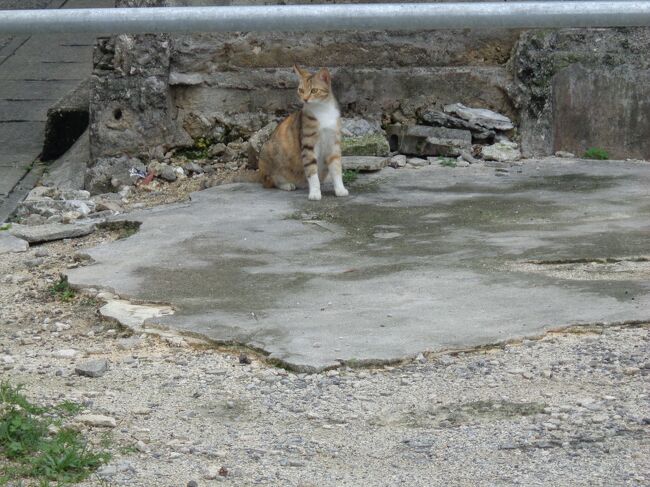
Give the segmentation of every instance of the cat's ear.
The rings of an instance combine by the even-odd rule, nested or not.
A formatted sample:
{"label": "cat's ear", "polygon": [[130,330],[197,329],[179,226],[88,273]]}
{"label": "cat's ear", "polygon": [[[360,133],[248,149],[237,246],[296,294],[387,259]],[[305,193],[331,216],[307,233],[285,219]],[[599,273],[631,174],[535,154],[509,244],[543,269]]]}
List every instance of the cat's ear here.
{"label": "cat's ear", "polygon": [[304,77],[308,76],[309,73],[305,70],[301,69],[296,63],[295,65],[294,63],[293,68],[296,74],[300,77]]}
{"label": "cat's ear", "polygon": [[331,82],[331,76],[329,70],[326,68],[321,68],[318,73],[318,78],[322,80],[324,82],[328,84],[332,83]]}

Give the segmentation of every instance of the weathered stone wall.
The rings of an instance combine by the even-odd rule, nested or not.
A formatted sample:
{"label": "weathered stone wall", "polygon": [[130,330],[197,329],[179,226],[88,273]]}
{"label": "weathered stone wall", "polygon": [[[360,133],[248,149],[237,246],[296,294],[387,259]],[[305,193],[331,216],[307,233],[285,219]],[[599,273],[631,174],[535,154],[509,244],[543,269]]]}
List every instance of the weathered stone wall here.
{"label": "weathered stone wall", "polygon": [[516,88],[514,94],[515,102],[520,112],[520,131],[524,153],[530,155],[548,154],[561,149],[581,154],[589,147],[605,148],[612,157],[623,158],[629,157],[650,159],[650,147],[647,136],[650,132],[649,72],[650,66],[650,29],[636,28],[632,29],[564,29],[556,31],[532,31],[523,33],[511,62]]}
{"label": "weathered stone wall", "polygon": [[[581,153],[587,146],[605,147],[614,157],[650,157],[649,148],[637,142],[650,131],[650,118],[645,107],[647,76],[648,29],[565,29],[557,31],[484,30],[417,32],[256,33],[200,34],[185,36],[122,36],[101,42],[98,48],[91,112],[91,138],[94,157],[122,153],[139,154],[154,146],[168,147],[192,143],[191,139],[206,137],[213,139],[244,137],[298,107],[295,92],[296,80],[290,67],[294,62],[309,67],[328,66],[332,70],[335,90],[345,117],[358,115],[386,123],[415,121],[424,109],[439,109],[445,104],[459,102],[469,106],[489,108],[507,115],[518,123],[522,149],[526,155],[544,155],[561,149]],[[265,4],[278,2],[186,0],[117,0],[118,5],[176,5]],[[609,121],[614,120],[619,129],[611,132]]]}

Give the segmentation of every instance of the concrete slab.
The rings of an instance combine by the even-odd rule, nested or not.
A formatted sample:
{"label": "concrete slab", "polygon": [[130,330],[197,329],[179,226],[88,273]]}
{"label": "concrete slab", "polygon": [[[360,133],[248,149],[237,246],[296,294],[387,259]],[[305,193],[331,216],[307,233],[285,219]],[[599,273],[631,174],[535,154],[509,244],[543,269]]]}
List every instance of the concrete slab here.
{"label": "concrete slab", "polygon": [[574,324],[650,320],[650,164],[612,161],[599,162],[551,159],[510,167],[509,172],[484,166],[450,168],[434,165],[420,169],[385,169],[376,175],[359,177],[348,198],[335,198],[326,192],[321,202],[308,202],[304,192],[289,193],[242,184],[213,188],[193,195],[191,203],[162,207],[126,216],[142,223],[139,232],[131,237],[89,250],[95,264],[68,271],[70,284],[107,289],[140,303],[170,303],[176,313],[147,320],[144,326],[169,328],[220,342],[245,344],[268,352],[273,359],[303,371],[346,363],[391,361],[421,352],[462,348],[540,334],[548,328]]}
{"label": "concrete slab", "polygon": [[88,131],[86,131],[77,141],[65,154],[49,166],[47,173],[43,178],[42,184],[46,186],[53,186],[63,190],[79,190],[84,188],[84,181],[86,170],[90,156],[90,144]]}

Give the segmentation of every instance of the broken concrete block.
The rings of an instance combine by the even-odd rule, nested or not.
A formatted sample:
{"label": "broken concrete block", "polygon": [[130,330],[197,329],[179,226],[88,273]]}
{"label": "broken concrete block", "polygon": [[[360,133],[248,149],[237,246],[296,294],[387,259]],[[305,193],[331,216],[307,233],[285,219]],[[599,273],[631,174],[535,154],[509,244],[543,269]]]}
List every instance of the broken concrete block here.
{"label": "broken concrete block", "polygon": [[363,156],[344,156],[342,159],[342,165],[344,170],[351,170],[363,172],[369,172],[378,171],[384,168],[388,163],[389,159],[385,157]]}
{"label": "broken concrete block", "polygon": [[443,109],[447,113],[452,113],[465,120],[489,129],[506,131],[514,128],[512,121],[507,117],[498,113],[488,109],[470,108],[458,103],[447,105]]}
{"label": "broken concrete block", "polygon": [[61,189],[82,189],[84,186],[84,178],[90,157],[90,142],[87,130],[81,136],[67,152],[49,167],[48,173],[43,178],[43,185]]}
{"label": "broken concrete block", "polygon": [[422,156],[446,156],[455,157],[460,155],[461,151],[470,150],[472,141],[470,130],[453,129],[442,127],[433,127],[421,125],[408,126],[394,125],[387,129],[391,150],[396,150],[403,154]]}
{"label": "broken concrete block", "polygon": [[6,231],[0,231],[0,254],[10,253],[23,252],[27,251],[29,247],[29,243],[25,240],[16,237],[10,234]]}
{"label": "broken concrete block", "polygon": [[482,155],[485,160],[491,161],[506,162],[519,160],[521,157],[521,153],[516,143],[508,141],[501,141],[489,146],[482,147]]}
{"label": "broken concrete block", "polygon": [[470,130],[472,134],[472,140],[476,143],[490,143],[494,140],[495,136],[494,130],[487,129],[475,123],[435,110],[427,110],[420,114],[420,120],[428,125],[451,128]]}
{"label": "broken concrete block", "polygon": [[30,226],[15,224],[8,230],[10,234],[21,239],[25,240],[30,243],[36,243],[85,236],[95,231],[95,225],[77,225],[69,224],[51,223],[42,225]]}

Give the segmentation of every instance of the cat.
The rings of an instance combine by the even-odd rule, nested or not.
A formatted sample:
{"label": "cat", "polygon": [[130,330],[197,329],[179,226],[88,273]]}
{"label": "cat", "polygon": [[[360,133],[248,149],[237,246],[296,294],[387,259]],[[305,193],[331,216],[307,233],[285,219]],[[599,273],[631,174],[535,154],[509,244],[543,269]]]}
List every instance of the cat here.
{"label": "cat", "polygon": [[336,196],[346,196],[350,193],[345,187],[342,178],[340,112],[331,87],[331,76],[326,67],[313,74],[295,65],[293,69],[300,79],[298,95],[303,103],[302,110],[291,114],[281,122],[261,149],[258,166],[263,184],[267,188],[275,187],[283,190],[290,191],[309,186],[309,200],[321,200],[321,183],[328,175],[331,179]]}

